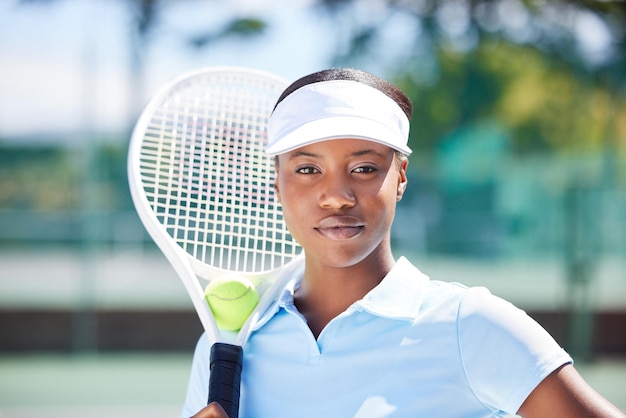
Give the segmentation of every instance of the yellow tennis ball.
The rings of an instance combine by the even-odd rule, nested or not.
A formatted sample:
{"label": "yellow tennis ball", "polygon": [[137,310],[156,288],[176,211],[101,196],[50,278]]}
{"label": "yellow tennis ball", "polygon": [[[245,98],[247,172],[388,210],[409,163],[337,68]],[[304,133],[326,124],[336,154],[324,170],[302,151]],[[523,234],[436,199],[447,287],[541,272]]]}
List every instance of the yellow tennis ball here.
{"label": "yellow tennis ball", "polygon": [[259,297],[253,283],[246,279],[241,277],[227,277],[229,278],[217,279],[209,283],[205,289],[205,297],[212,311],[217,324],[221,329],[232,331],[236,331],[241,328],[258,303]]}

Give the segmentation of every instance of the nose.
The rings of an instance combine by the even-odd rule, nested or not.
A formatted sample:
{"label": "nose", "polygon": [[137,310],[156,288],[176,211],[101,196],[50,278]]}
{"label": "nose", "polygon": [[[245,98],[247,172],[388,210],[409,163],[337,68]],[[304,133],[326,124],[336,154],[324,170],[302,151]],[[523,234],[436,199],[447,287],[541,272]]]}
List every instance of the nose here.
{"label": "nose", "polygon": [[349,180],[339,175],[328,176],[321,182],[319,194],[319,204],[321,208],[336,209],[350,207],[354,206],[356,202],[355,196]]}

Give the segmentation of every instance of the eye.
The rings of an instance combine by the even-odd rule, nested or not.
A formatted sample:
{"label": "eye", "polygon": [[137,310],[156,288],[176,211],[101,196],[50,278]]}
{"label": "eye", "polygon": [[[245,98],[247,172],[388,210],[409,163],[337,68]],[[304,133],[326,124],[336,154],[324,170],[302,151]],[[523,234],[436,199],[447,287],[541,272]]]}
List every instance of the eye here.
{"label": "eye", "polygon": [[320,171],[316,168],[312,166],[304,166],[296,169],[296,173],[308,175],[309,174],[314,174],[319,172]]}
{"label": "eye", "polygon": [[353,172],[363,174],[368,173],[372,173],[377,171],[377,168],[374,166],[369,165],[365,165],[363,166],[359,166],[354,169]]}

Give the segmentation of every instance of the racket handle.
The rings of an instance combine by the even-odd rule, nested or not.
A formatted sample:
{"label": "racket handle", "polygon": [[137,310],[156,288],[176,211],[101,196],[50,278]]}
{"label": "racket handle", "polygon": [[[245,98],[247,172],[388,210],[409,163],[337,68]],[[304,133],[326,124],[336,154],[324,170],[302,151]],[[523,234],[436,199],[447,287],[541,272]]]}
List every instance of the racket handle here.
{"label": "racket handle", "polygon": [[243,361],[243,350],[240,346],[224,343],[214,343],[211,349],[209,391],[208,403],[217,401],[227,413],[230,418],[238,418],[241,374]]}

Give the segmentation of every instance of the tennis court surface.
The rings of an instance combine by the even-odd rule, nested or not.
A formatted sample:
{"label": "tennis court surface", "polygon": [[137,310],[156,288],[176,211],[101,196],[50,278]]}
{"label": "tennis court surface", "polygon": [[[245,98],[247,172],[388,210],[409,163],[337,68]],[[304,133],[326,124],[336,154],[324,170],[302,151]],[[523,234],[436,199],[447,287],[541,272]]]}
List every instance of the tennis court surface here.
{"label": "tennis court surface", "polygon": [[[161,418],[178,416],[184,399],[192,353],[190,348],[176,351],[120,350],[79,351],[75,354],[54,354],[44,351],[0,351],[0,418],[30,418],[45,416],[51,418],[106,417]],[[0,252],[0,309],[47,309],[51,312],[74,307],[87,302],[97,309],[131,309],[143,311],[192,309],[180,282],[159,253],[122,250],[114,253],[89,255],[63,251],[33,253]],[[521,305],[539,309],[563,306],[563,284],[559,265],[537,262],[531,266],[470,264],[443,260],[427,260],[422,269],[433,277],[489,286],[493,292]],[[590,363],[577,363],[578,369],[593,387],[623,410],[626,410],[626,358],[623,354],[612,357],[601,357]],[[605,309],[623,309],[626,292],[626,285],[623,279],[624,264],[620,261],[606,266],[600,273],[594,295],[595,305]],[[91,282],[80,281],[87,274],[92,274]],[[42,330],[32,329],[24,331],[33,334]],[[497,281],[506,274],[507,283]]]}

